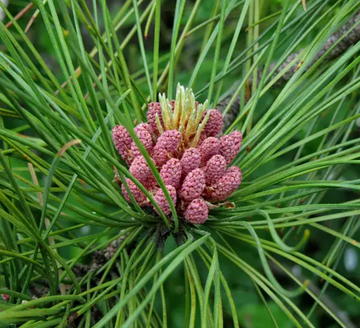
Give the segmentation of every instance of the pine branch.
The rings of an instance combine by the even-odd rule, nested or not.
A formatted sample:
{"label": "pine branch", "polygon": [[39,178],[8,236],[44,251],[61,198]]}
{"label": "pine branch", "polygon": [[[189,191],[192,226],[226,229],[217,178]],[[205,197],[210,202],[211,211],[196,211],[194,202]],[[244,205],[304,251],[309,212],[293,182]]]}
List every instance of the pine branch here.
{"label": "pine branch", "polygon": [[[356,326],[350,319],[347,313],[334,302],[331,297],[326,294],[327,293],[322,294],[321,288],[318,287],[315,282],[310,281],[307,287],[315,296],[319,298],[321,297],[321,301],[344,323],[347,328],[356,328]],[[291,272],[297,279],[303,283],[308,279],[302,275],[301,270],[295,266],[291,268],[287,267],[287,271]],[[277,276],[287,277],[286,273],[277,266],[278,265],[271,264],[271,268],[273,272],[275,272]]]}
{"label": "pine branch", "polygon": [[[336,32],[330,36],[328,40],[326,41],[309,66],[313,65],[317,61],[345,34],[357,23],[358,23],[330,52],[322,63],[323,64],[339,57],[348,49],[360,40],[360,12],[357,12],[347,23]],[[227,129],[236,118],[240,110],[240,99],[238,96],[224,117],[224,121],[223,132]],[[289,81],[298,68],[298,64],[295,64],[283,74],[281,78],[273,86],[280,87]],[[275,76],[285,69],[293,60],[302,53],[304,49],[300,49],[300,50],[289,55],[279,68],[275,71],[274,76]],[[232,93],[222,101],[217,104],[217,109],[223,112],[234,94]],[[272,63],[269,68],[269,72],[273,70],[278,63]],[[261,79],[262,72],[259,72],[258,79]],[[250,83],[251,85],[251,78]]]}

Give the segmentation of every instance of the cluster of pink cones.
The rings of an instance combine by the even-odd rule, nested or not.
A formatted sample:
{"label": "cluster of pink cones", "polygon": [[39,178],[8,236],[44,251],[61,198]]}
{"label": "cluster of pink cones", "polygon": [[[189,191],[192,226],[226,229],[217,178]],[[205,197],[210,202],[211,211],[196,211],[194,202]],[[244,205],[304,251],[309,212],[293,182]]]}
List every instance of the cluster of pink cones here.
{"label": "cluster of pink cones", "polygon": [[[150,103],[147,115],[148,123],[141,123],[134,128],[135,133],[149,154],[153,162],[158,169],[180,217],[193,224],[202,224],[207,220],[210,207],[212,203],[219,203],[229,197],[240,185],[242,176],[241,171],[237,166],[229,166],[239,151],[242,139],[241,131],[235,131],[228,135],[224,135],[219,138],[223,123],[221,113],[214,109],[207,109],[207,101],[203,104],[198,104],[191,89],[178,86],[175,101],[169,101],[164,95],[159,97],[160,101]],[[165,215],[171,215],[171,209],[162,189],[160,188],[145,159],[127,131],[123,126],[118,125],[113,128],[113,140],[116,148],[121,156],[129,165],[131,174],[153,195],[156,202]],[[130,179],[126,179],[130,192],[140,207],[152,205],[148,198]],[[127,201],[131,201],[127,190],[122,184],[122,192]]]}

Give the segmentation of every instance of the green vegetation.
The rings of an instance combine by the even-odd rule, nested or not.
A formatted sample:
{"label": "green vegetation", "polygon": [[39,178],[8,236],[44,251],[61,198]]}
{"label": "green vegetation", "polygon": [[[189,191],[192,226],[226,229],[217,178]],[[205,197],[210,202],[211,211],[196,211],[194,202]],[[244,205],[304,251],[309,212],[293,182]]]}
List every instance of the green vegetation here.
{"label": "green vegetation", "polygon": [[[248,328],[289,327],[359,327],[360,275],[359,257],[360,165],[360,20],[358,0],[307,0],[305,12],[301,1],[231,0],[127,0],[119,1],[91,0],[32,0],[31,5],[22,0],[15,0],[7,8],[0,2],[6,16],[0,24],[0,295],[0,327],[112,327],[244,327]],[[132,132],[135,124],[145,120],[148,102],[157,100],[159,91],[174,99],[177,82],[192,88],[199,102],[209,100],[211,108],[219,108],[230,122],[224,134],[238,128],[244,135],[242,149],[233,163],[242,169],[243,183],[226,204],[211,210],[205,225],[193,226],[179,219],[179,230],[171,221],[169,230],[156,212],[126,203],[114,177],[114,167],[122,178],[133,178],[115,150],[111,138],[111,127],[120,123]]]}

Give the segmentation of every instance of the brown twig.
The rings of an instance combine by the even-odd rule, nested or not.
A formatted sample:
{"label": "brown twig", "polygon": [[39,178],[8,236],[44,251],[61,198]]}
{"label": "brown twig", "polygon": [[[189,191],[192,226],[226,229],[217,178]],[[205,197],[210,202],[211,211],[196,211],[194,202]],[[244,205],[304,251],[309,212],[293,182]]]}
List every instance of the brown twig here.
{"label": "brown twig", "polygon": [[[24,15],[32,8],[34,4],[31,1],[27,6],[22,9],[14,18],[15,22],[16,21],[22,17]],[[6,24],[6,28],[8,28],[12,26],[13,24],[13,22],[11,21]]]}
{"label": "brown twig", "polygon": [[306,0],[302,0],[302,3],[304,11],[306,11]]}
{"label": "brown twig", "polygon": [[39,9],[38,11],[37,9],[30,19],[26,27],[25,28],[24,32],[27,33],[34,22],[39,13]]}

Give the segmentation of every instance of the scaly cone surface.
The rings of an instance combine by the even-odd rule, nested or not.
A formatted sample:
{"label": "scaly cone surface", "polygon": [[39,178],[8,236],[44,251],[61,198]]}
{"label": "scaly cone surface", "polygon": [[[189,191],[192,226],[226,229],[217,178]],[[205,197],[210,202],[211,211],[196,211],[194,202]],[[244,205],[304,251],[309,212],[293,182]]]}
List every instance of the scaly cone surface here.
{"label": "scaly cone surface", "polygon": [[[140,141],[144,146],[158,170],[163,180],[180,217],[193,224],[202,224],[207,220],[209,212],[209,205],[226,200],[240,186],[242,178],[241,170],[236,166],[229,166],[240,150],[242,135],[240,131],[234,131],[228,135],[219,136],[223,126],[223,121],[221,113],[215,109],[207,109],[208,103],[200,104],[196,102],[192,90],[178,85],[175,100],[169,101],[164,94],[159,96],[159,102],[153,102],[149,104],[147,113],[148,123],[140,123],[133,129]],[[163,191],[159,186],[145,159],[127,131],[123,126],[118,125],[113,128],[112,133],[114,144],[122,158],[128,164],[130,172],[153,196],[158,205],[165,215],[171,215],[171,210]],[[125,200],[131,202],[129,191],[139,206],[152,206],[150,201],[140,189],[129,179],[125,179],[128,185],[128,190],[123,184],[122,189]]]}

